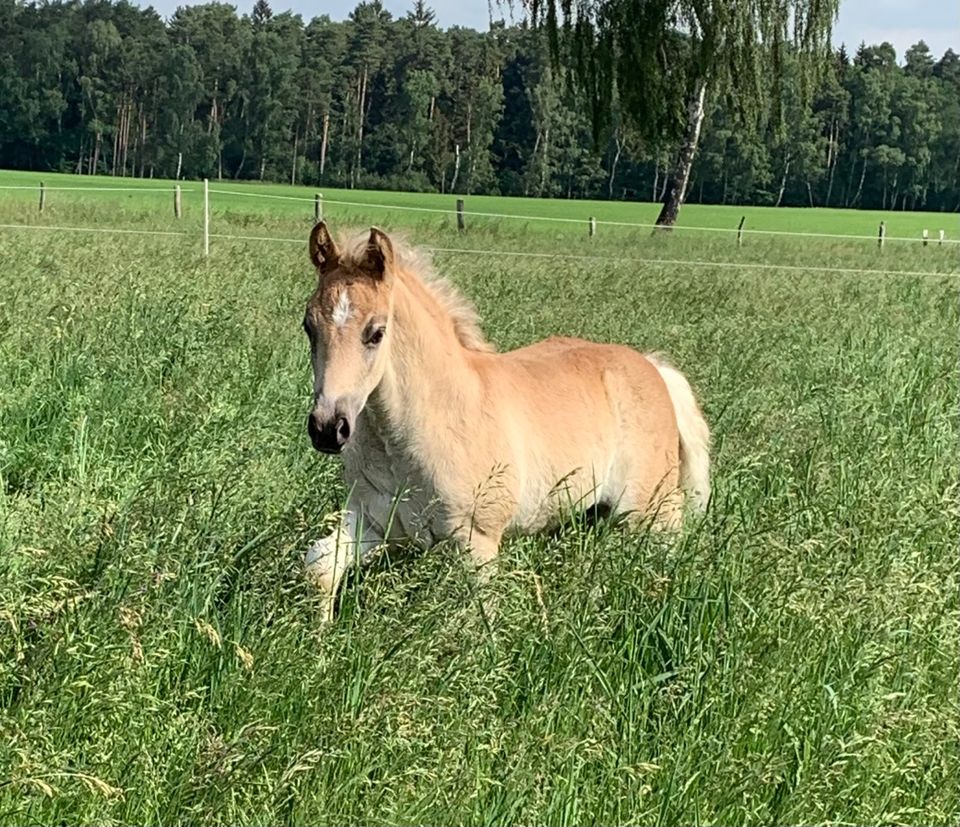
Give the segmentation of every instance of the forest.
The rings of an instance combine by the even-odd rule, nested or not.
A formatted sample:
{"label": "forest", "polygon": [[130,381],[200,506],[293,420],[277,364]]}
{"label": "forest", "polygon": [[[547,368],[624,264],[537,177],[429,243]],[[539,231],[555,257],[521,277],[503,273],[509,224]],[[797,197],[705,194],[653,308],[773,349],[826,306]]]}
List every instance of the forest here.
{"label": "forest", "polygon": [[[273,12],[266,0],[259,0],[247,15],[222,2],[180,8],[166,21],[154,9],[108,0],[30,3],[0,0],[0,167],[117,176],[269,180],[308,185],[550,197],[662,200],[677,140],[652,140],[618,112],[615,100],[599,132],[584,88],[566,77],[542,29],[494,22],[486,33],[457,27],[441,31],[423,0],[397,20],[376,0],[359,3],[346,21]],[[687,192],[688,202],[955,211],[960,209],[960,57],[952,50],[934,56],[921,40],[899,60],[889,43],[835,50],[810,80],[789,57],[760,118],[747,124],[730,93],[710,98]]]}

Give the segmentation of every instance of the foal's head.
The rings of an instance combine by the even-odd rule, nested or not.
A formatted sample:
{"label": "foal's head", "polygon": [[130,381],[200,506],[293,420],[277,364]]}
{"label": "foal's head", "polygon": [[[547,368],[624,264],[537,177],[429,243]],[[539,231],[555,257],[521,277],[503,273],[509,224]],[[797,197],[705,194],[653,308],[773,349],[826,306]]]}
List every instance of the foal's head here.
{"label": "foal's head", "polygon": [[389,346],[395,259],[393,247],[388,236],[373,227],[366,245],[357,253],[341,253],[322,221],[313,228],[309,244],[310,256],[319,274],[318,286],[308,302],[304,319],[304,328],[310,340],[314,375],[314,405],[306,423],[314,448],[325,453],[339,453],[349,440],[359,413],[383,377]]}

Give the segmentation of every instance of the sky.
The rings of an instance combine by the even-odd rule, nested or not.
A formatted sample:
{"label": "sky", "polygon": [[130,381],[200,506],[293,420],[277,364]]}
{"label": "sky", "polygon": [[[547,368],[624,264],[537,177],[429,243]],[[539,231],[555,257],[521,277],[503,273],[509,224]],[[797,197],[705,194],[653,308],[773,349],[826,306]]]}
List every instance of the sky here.
{"label": "sky", "polygon": [[[949,47],[960,53],[960,2],[956,0],[841,0],[839,16],[834,28],[834,44],[845,43],[849,51],[853,53],[861,41],[871,44],[887,41],[893,44],[901,60],[908,47],[923,38],[937,59]],[[495,0],[429,0],[427,4],[436,12],[438,26],[442,28],[458,25],[483,30],[489,26],[491,8],[496,19],[505,18],[509,22],[510,9],[506,3],[499,5]],[[302,15],[305,20],[326,13],[333,19],[344,19],[357,4],[356,0],[325,0],[321,2],[306,0],[270,0],[274,12],[290,10]],[[403,16],[413,5],[413,0],[382,0],[384,7],[396,17]],[[152,0],[151,5],[166,18],[179,6],[192,3],[181,0]],[[241,13],[249,12],[253,5],[253,0],[235,3]],[[515,14],[519,20],[521,5],[520,0],[514,0]],[[139,0],[140,5],[147,5],[150,0]]]}

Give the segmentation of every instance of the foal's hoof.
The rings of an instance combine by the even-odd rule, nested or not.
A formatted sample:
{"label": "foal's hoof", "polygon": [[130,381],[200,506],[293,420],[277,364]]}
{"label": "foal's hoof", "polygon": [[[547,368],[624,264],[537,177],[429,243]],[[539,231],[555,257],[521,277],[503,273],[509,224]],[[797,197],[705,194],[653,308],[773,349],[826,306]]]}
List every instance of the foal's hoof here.
{"label": "foal's hoof", "polygon": [[304,554],[304,568],[307,573],[329,567],[325,562],[336,548],[331,548],[330,538],[323,538],[313,542]]}

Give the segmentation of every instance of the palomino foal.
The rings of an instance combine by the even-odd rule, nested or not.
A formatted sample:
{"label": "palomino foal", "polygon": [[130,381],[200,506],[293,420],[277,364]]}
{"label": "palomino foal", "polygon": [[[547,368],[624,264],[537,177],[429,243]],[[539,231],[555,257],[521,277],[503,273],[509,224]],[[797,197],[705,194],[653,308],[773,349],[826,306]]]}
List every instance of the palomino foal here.
{"label": "palomino foal", "polygon": [[504,534],[536,532],[557,522],[565,506],[605,506],[634,520],[647,516],[665,527],[679,524],[684,490],[695,508],[703,509],[709,496],[709,432],[686,378],[659,358],[618,345],[555,337],[509,353],[496,354],[479,331],[473,309],[445,282],[433,278],[411,250],[399,246],[374,227],[367,238],[341,250],[335,243],[322,222],[311,231],[309,250],[320,280],[306,307],[304,327],[310,339],[314,377],[314,404],[306,425],[316,450],[342,456],[349,498],[337,531],[312,545],[304,557],[309,576],[323,589],[331,617],[338,588],[346,569],[384,543],[411,540],[427,547],[442,537],[454,538],[488,577]]}

